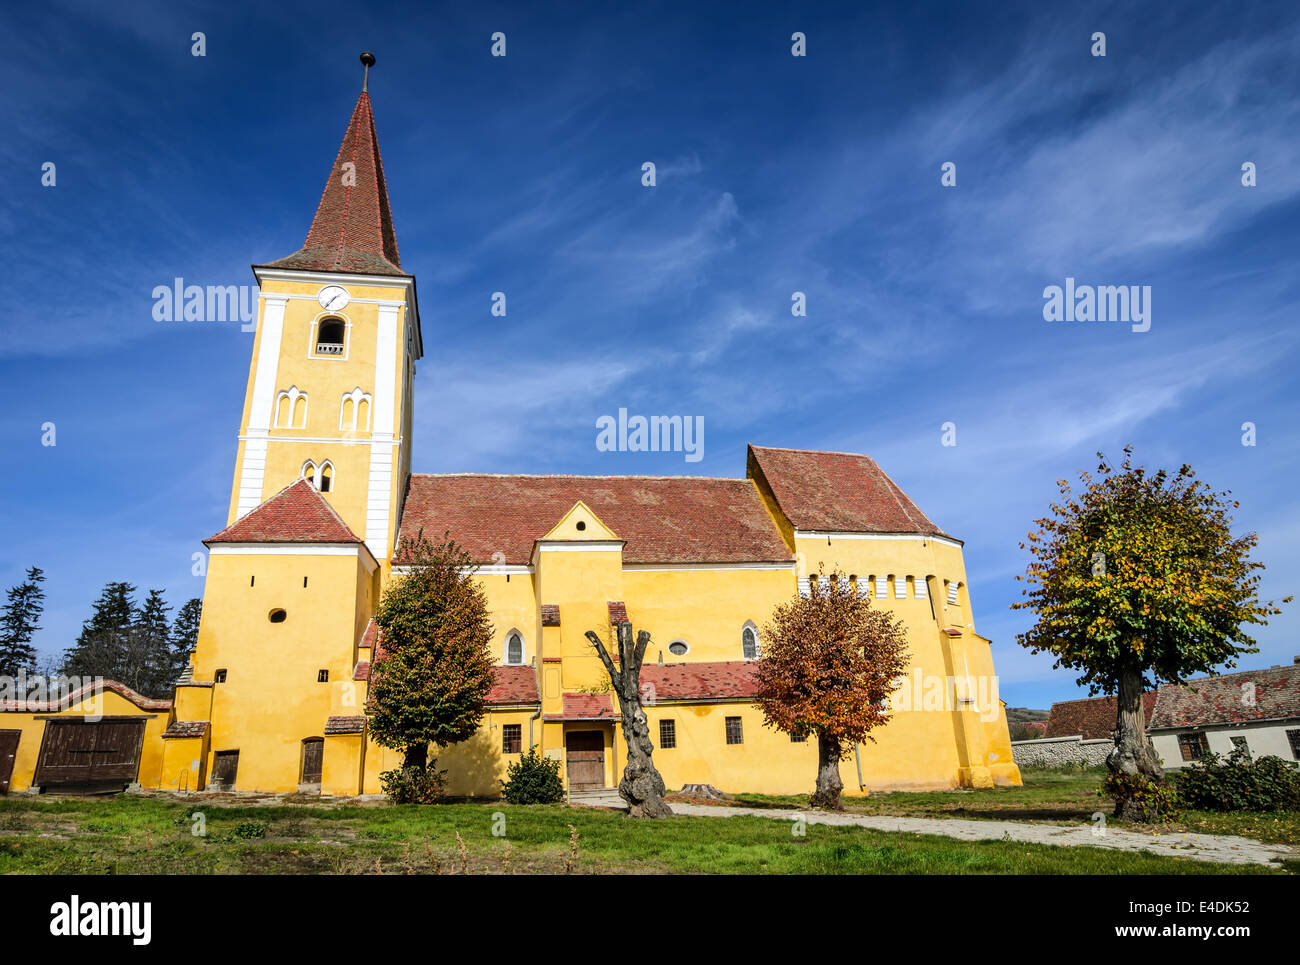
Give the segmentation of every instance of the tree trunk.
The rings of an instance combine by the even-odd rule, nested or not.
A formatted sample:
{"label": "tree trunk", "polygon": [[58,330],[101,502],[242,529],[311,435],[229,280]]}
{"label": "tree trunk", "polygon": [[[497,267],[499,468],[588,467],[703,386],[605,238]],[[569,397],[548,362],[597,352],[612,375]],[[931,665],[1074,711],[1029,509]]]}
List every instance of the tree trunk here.
{"label": "tree trunk", "polygon": [[652,761],[653,748],[646,717],[641,705],[639,675],[644,654],[650,640],[649,632],[640,631],[634,644],[631,623],[623,622],[617,626],[620,669],[615,666],[599,637],[593,630],[587,632],[609,674],[619,701],[623,730],[627,746],[627,761],[619,787],[620,795],[629,807],[629,816],[640,818],[669,817],[673,812],[663,798],[667,787]]}
{"label": "tree trunk", "polygon": [[841,797],[843,786],[839,771],[840,749],[838,742],[819,734],[818,741],[819,762],[816,789],[810,801],[811,807],[829,810],[842,810]]}
{"label": "tree trunk", "polygon": [[423,770],[427,767],[428,747],[427,743],[420,743],[406,747],[402,768],[404,769],[414,767]]}
{"label": "tree trunk", "polygon": [[[1136,669],[1121,670],[1118,681],[1117,716],[1114,747],[1106,759],[1107,766],[1112,774],[1146,778],[1157,782],[1163,780],[1164,774],[1147,733],[1142,697],[1143,691],[1142,672]],[[1114,816],[1122,819],[1141,821],[1146,819],[1145,811],[1133,801],[1121,798],[1117,800]]]}

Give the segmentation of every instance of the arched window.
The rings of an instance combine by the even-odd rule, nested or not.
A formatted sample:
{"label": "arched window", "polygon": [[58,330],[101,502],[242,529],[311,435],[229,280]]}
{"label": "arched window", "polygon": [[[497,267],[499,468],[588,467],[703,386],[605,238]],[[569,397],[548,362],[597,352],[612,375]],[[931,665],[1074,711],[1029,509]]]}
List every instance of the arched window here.
{"label": "arched window", "polygon": [[745,660],[755,660],[759,658],[760,653],[759,642],[756,627],[751,623],[747,623],[742,630],[742,655]]}
{"label": "arched window", "polygon": [[289,390],[283,390],[277,395],[274,413],[274,426],[278,428],[305,428],[308,395],[292,385]]}
{"label": "arched window", "polygon": [[371,396],[358,387],[342,397],[339,429],[345,431],[368,431],[371,405]]}
{"label": "arched window", "polygon": [[513,666],[519,666],[524,664],[524,646],[521,634],[517,631],[513,630],[507,635],[505,647],[505,664]]}
{"label": "arched window", "polygon": [[323,493],[332,491],[334,482],[334,471],[331,463],[327,460],[318,465],[309,460],[304,463],[299,477],[309,480],[313,486]]}
{"label": "arched window", "polygon": [[342,319],[332,317],[320,320],[317,329],[317,337],[315,349],[317,354],[336,355],[344,355],[346,326]]}

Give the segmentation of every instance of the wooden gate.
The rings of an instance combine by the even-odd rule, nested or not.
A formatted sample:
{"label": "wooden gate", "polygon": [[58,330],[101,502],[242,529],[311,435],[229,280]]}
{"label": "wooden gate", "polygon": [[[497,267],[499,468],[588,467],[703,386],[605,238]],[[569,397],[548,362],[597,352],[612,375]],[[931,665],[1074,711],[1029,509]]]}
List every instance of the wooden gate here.
{"label": "wooden gate", "polygon": [[45,787],[82,787],[96,789],[119,785],[124,786],[137,780],[146,720],[133,718],[107,718],[92,722],[75,719],[47,719],[33,784]]}
{"label": "wooden gate", "polygon": [[0,796],[8,793],[13,770],[15,765],[17,750],[22,731],[18,730],[0,730]]}
{"label": "wooden gate", "polygon": [[604,751],[604,733],[599,731],[578,731],[566,733],[567,776],[570,791],[605,787]]}
{"label": "wooden gate", "polygon": [[310,738],[303,741],[301,775],[300,783],[304,785],[319,785],[322,779],[324,738]]}

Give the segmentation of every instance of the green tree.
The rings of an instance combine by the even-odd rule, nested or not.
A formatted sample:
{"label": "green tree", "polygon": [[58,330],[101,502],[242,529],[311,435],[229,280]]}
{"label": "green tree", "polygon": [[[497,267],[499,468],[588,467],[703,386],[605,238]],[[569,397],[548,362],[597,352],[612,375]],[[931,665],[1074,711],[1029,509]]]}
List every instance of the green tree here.
{"label": "green tree", "polygon": [[128,662],[131,632],[136,610],[134,599],[135,586],[124,582],[111,582],[106,585],[99,598],[94,604],[91,616],[86,620],[74,645],[65,652],[61,674],[87,677],[100,676],[118,680]]}
{"label": "green tree", "polygon": [[410,562],[410,573],[392,580],[382,596],[374,619],[381,631],[382,651],[372,665],[369,698],[366,709],[370,730],[378,744],[404,753],[403,768],[426,768],[430,743],[443,747],[471,738],[481,723],[494,676],[489,647],[493,632],[485,593],[473,574],[475,568],[470,556],[447,535],[436,545],[420,535],[403,539],[397,556]]}
{"label": "green tree", "polygon": [[172,623],[170,632],[172,660],[172,679],[176,679],[184,672],[195,649],[200,625],[202,605],[200,598],[190,598],[178,611]]}
{"label": "green tree", "polygon": [[145,601],[135,612],[128,641],[128,658],[117,679],[143,694],[153,697],[164,697],[172,688],[175,678],[168,614],[172,608],[166,604],[161,590],[154,589],[149,591]]}
{"label": "green tree", "polygon": [[841,808],[842,782],[839,765],[863,739],[874,741],[871,731],[891,720],[886,698],[895,688],[895,680],[907,670],[906,630],[901,622],[889,612],[871,607],[870,599],[854,593],[845,574],[832,572],[828,586],[819,578],[807,597],[799,597],[777,606],[764,634],[761,656],[756,668],[758,691],[755,701],[768,725],[799,737],[818,737],[818,772],[811,806],[837,810]]}
{"label": "green tree", "polygon": [[[1037,624],[1016,638],[1023,647],[1055,655],[1055,666],[1082,671],[1076,682],[1094,693],[1118,694],[1115,746],[1106,762],[1111,773],[1132,780],[1160,781],[1164,776],[1147,735],[1141,699],[1143,691],[1164,682],[1177,683],[1196,673],[1215,674],[1220,666],[1234,667],[1237,656],[1258,651],[1246,629],[1281,610],[1257,598],[1260,564],[1249,559],[1258,538],[1252,533],[1233,537],[1229,510],[1238,506],[1229,493],[1214,491],[1185,464],[1174,474],[1131,465],[1132,447],[1125,447],[1123,464],[1114,469],[1100,452],[1097,475],[1081,471],[1082,492],[1074,493],[1066,480],[1058,481],[1061,497],[1021,545],[1032,553],[1026,574],[1017,578],[1032,585],[1011,608],[1035,612]],[[1116,816],[1139,820],[1142,816],[1123,797],[1117,799]]]}
{"label": "green tree", "polygon": [[0,616],[0,676],[15,676],[21,671],[36,672],[36,651],[32,643],[35,631],[39,629],[39,618],[43,612],[45,594],[41,585],[45,578],[41,568],[33,566],[27,570],[24,581],[8,589],[6,606]]}

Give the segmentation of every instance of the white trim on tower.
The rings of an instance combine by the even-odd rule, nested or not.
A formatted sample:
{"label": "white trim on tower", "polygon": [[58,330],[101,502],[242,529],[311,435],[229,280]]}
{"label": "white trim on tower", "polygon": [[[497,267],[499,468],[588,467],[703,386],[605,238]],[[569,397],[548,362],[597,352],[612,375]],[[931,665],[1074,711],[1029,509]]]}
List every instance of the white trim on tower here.
{"label": "white trim on tower", "polygon": [[264,304],[259,332],[258,358],[251,399],[240,476],[236,518],[240,518],[261,504],[265,474],[268,432],[272,423],[285,310],[289,299],[283,296],[263,293]]}

